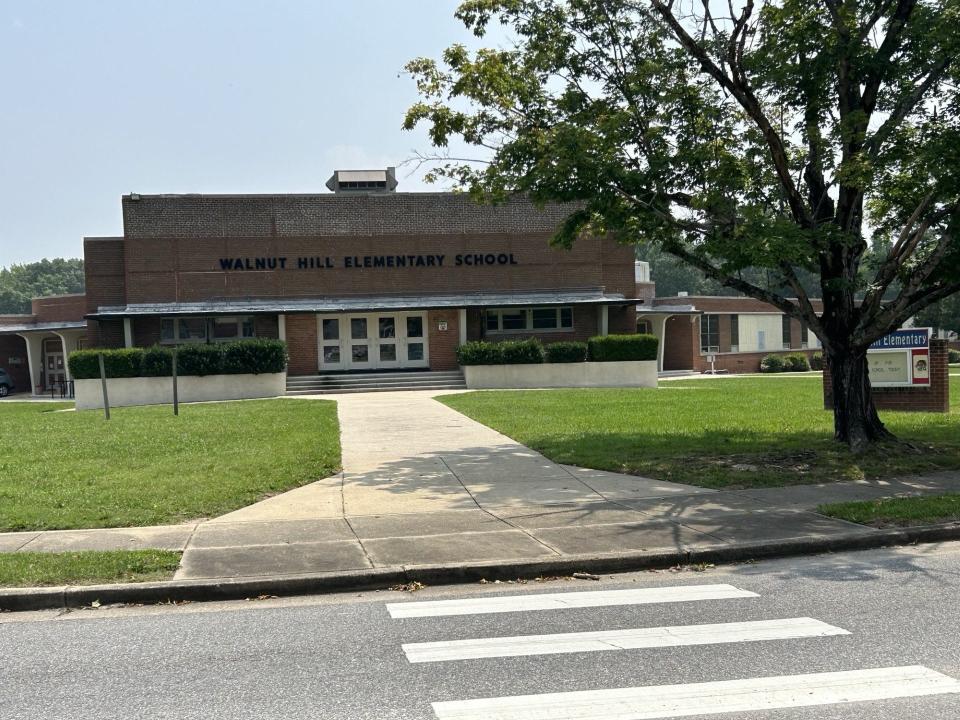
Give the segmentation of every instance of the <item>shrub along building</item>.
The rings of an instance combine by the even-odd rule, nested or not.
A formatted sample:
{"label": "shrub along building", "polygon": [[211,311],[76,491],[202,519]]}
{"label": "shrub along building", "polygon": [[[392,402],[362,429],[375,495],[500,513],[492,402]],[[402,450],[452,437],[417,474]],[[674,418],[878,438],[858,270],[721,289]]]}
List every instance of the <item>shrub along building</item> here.
{"label": "shrub along building", "polygon": [[637,296],[633,250],[610,239],[583,238],[570,250],[551,247],[549,241],[569,210],[559,206],[538,207],[520,198],[493,206],[478,205],[460,193],[397,193],[394,171],[337,171],[328,184],[333,193],[305,195],[127,195],[122,198],[124,236],[85,238],[86,295],[72,298],[69,308],[50,325],[42,299],[33,317],[0,318],[1,367],[9,357],[25,356],[30,388],[42,389],[70,379],[62,354],[81,346],[106,348],[219,342],[251,337],[279,338],[288,342],[290,376],[313,376],[354,371],[455,370],[457,346],[469,340],[536,337],[547,342],[635,331]]}

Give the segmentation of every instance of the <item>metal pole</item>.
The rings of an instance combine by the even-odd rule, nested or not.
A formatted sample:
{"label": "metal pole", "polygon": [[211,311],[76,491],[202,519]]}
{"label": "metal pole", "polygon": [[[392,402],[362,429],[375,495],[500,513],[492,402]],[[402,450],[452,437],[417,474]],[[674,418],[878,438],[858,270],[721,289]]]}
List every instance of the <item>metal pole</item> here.
{"label": "metal pole", "polygon": [[178,388],[177,352],[177,348],[174,348],[172,355],[172,371],[173,393],[173,408],[175,417],[179,415]]}
{"label": "metal pole", "polygon": [[98,353],[99,365],[102,388],[103,404],[106,420],[110,420],[110,410],[105,365],[104,357],[103,353]]}

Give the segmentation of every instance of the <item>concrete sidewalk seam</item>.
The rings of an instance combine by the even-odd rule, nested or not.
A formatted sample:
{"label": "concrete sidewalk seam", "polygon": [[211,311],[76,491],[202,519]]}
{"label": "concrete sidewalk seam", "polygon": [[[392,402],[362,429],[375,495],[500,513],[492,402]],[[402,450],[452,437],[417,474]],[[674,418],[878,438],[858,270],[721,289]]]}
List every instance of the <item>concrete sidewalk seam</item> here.
{"label": "concrete sidewalk seam", "polygon": [[750,560],[879,548],[889,546],[960,540],[960,521],[938,525],[858,533],[814,538],[804,537],[703,547],[686,547],[658,552],[599,553],[590,555],[570,555],[547,559],[418,565],[298,575],[170,581],[148,583],[40,588],[0,589],[0,610],[15,611],[88,606],[95,601],[105,604],[126,603],[131,604],[244,599],[261,595],[293,595],[384,588],[415,581],[431,584],[449,584],[487,579],[510,579],[567,574],[577,571],[613,573],[700,563],[729,563]]}

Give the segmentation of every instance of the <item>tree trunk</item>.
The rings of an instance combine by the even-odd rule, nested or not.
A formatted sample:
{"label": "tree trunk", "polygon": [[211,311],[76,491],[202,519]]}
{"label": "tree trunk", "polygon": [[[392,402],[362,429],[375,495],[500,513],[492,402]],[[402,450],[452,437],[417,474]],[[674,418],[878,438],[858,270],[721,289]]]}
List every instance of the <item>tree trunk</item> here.
{"label": "tree trunk", "polygon": [[868,364],[865,350],[848,350],[828,355],[827,359],[831,374],[834,411],[835,439],[848,444],[854,452],[863,452],[874,442],[894,440],[895,438],[885,427],[878,415],[873,401],[868,372]]}

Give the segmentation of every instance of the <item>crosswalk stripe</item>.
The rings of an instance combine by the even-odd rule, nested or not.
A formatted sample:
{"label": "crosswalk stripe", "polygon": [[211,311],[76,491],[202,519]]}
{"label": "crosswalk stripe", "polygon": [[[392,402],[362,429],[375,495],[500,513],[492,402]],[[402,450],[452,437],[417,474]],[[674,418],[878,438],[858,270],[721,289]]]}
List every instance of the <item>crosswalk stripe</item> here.
{"label": "crosswalk stripe", "polygon": [[402,648],[411,663],[437,662],[470,659],[668,647],[686,646],[848,635],[849,631],[809,618],[790,618],[773,620],[678,626],[657,627],[606,631],[486,638],[403,644]]}
{"label": "crosswalk stripe", "polygon": [[499,613],[625,605],[632,605],[759,597],[756,593],[744,590],[725,584],[714,584],[603,591],[595,591],[472,598],[453,600],[388,603],[386,608],[393,619]]}
{"label": "crosswalk stripe", "polygon": [[676,685],[654,686],[481,699],[432,703],[437,720],[584,720],[590,718],[609,720],[643,720],[836,704],[944,694],[960,693],[960,682],[922,666],[909,666]]}

